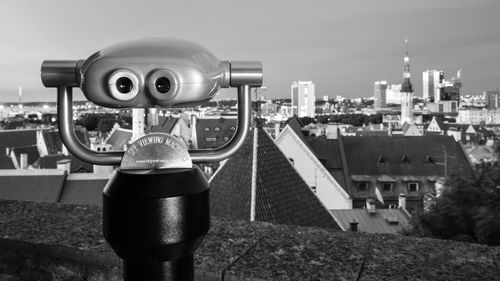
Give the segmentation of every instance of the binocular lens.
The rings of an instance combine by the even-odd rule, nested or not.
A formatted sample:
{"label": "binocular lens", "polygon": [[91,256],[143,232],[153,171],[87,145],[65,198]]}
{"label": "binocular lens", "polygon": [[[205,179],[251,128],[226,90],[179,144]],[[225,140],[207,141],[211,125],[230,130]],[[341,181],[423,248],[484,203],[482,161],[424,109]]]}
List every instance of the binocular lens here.
{"label": "binocular lens", "polygon": [[170,89],[170,82],[168,78],[164,77],[161,77],[157,79],[155,83],[155,87],[158,92],[163,94],[167,93]]}
{"label": "binocular lens", "polygon": [[120,78],[116,80],[116,87],[119,92],[123,94],[126,94],[131,92],[133,88],[133,84],[132,80],[127,77],[120,77]]}

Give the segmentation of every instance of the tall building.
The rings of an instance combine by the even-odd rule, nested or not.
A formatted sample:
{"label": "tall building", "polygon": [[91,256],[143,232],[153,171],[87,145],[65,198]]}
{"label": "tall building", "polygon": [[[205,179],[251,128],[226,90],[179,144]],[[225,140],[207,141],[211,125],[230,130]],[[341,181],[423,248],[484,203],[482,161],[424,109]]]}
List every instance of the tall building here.
{"label": "tall building", "polygon": [[[413,104],[412,106],[413,90],[412,85],[410,81],[410,68],[408,51],[406,51],[404,59],[404,64],[403,81],[401,85],[401,125],[405,122],[412,123],[413,115]],[[405,45],[407,45],[407,41],[405,38]]]}
{"label": "tall building", "polygon": [[374,84],[374,109],[378,109],[385,108],[387,104],[386,99],[387,81],[376,81]]}
{"label": "tall building", "polygon": [[483,93],[485,104],[487,108],[499,108],[500,106],[500,89],[496,88],[498,89],[493,89],[488,91],[484,91]]}
{"label": "tall building", "polygon": [[425,71],[424,71],[422,76],[423,86],[423,99],[425,100],[429,99],[434,100],[436,99],[436,95],[439,91],[439,87],[442,82],[444,78],[444,73],[443,71],[433,70],[427,70]]}
{"label": "tall building", "polygon": [[387,86],[386,93],[386,104],[401,104],[401,84],[391,84]]}
{"label": "tall building", "polygon": [[293,111],[293,114],[299,117],[315,117],[315,103],[316,99],[315,94],[315,85],[310,81],[294,81],[291,86],[291,95]]}

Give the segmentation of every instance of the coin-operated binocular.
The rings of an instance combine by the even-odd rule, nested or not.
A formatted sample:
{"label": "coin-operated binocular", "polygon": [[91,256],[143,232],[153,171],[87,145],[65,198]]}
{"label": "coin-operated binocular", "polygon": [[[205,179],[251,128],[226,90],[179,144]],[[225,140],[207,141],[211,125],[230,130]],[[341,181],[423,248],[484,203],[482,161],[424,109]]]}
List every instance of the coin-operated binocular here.
{"label": "coin-operated binocular", "polygon": [[[45,86],[57,88],[58,123],[60,136],[68,150],[75,156],[86,162],[103,165],[119,165],[103,192],[103,235],[114,250],[124,261],[124,280],[166,280],[168,275],[173,280],[193,280],[193,254],[210,228],[209,195],[209,184],[198,167],[192,163],[214,162],[220,161],[232,155],[244,142],[250,126],[251,100],[250,89],[262,86],[262,66],[260,62],[238,61],[220,61],[202,46],[186,41],[170,39],[146,39],[118,44],[97,52],[85,60],[60,61],[48,60],[43,62],[41,70],[42,81]],[[72,90],[79,86],[87,99],[101,106],[115,108],[184,107],[201,104],[211,99],[220,88],[237,87],[238,99],[238,126],[232,139],[225,146],[212,150],[188,150],[183,142],[170,135],[157,133],[143,136],[130,145],[126,151],[97,152],[89,149],[76,138],[73,125]]]}

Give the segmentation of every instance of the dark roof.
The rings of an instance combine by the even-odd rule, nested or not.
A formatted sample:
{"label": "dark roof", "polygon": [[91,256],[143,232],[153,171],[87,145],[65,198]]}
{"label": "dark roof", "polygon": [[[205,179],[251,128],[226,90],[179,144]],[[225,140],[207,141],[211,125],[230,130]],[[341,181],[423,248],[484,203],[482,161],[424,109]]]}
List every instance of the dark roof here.
{"label": "dark roof", "polygon": [[23,154],[27,154],[28,158],[28,165],[32,165],[35,162],[40,158],[40,153],[39,155],[38,147],[35,145],[30,145],[32,146],[18,147],[13,148],[13,151],[18,161],[19,164],[20,162],[20,155]]}
{"label": "dark roof", "polygon": [[231,139],[234,134],[237,127],[237,119],[231,118],[223,118],[207,119],[197,119],[196,123],[196,127],[197,141],[198,149],[202,149],[215,148],[220,147],[227,143]]}
{"label": "dark roof", "polygon": [[167,117],[161,116],[160,118],[159,116],[159,121],[158,125],[153,126],[150,128],[150,132],[153,133],[159,132],[162,133],[166,133],[170,134],[173,128],[177,122],[178,122],[179,118],[171,117]]}
{"label": "dark roof", "polygon": [[[434,175],[441,176],[445,175],[444,157],[446,152],[447,158],[447,171],[462,172],[471,173],[472,169],[464,152],[458,143],[451,136],[422,136],[420,137],[390,136],[385,137],[379,136],[377,137],[341,137],[343,142],[343,149],[345,150],[346,160],[350,175],[397,175],[430,176]],[[401,162],[402,156],[406,156],[407,161]],[[430,158],[432,161],[425,161]],[[382,162],[377,159],[384,159]]]}
{"label": "dark roof", "polygon": [[[211,180],[211,209],[213,215],[232,219],[249,220],[250,216],[252,181],[252,174],[255,173],[255,187],[256,193],[255,220],[280,224],[284,224],[304,226],[312,226],[328,228],[339,228],[331,215],[322,204],[267,134],[262,128],[257,128],[257,156],[254,150],[254,136],[256,128],[252,130],[241,149],[226,162],[216,173]],[[253,171],[253,165],[254,157],[256,157],[256,171]]]}
{"label": "dark roof", "polygon": [[102,206],[102,193],[105,186],[109,179],[109,175],[101,176],[103,175],[85,174],[70,174],[67,179],[64,185],[63,191],[59,202],[62,203],[74,204],[89,205]]}
{"label": "dark roof", "polygon": [[66,176],[65,172],[61,170],[2,170],[0,173],[0,199],[13,200],[28,201],[47,202],[54,203],[58,201]]}
{"label": "dark roof", "polygon": [[356,136],[387,136],[389,135],[389,131],[387,130],[355,130]]}
{"label": "dark roof", "polygon": [[119,151],[119,150],[123,150],[123,146],[128,143],[133,134],[131,129],[129,130],[121,128],[116,128],[116,129],[112,131],[111,135],[107,138],[106,143],[112,146],[112,150]]}
{"label": "dark roof", "polygon": [[401,92],[410,93],[412,93],[413,92],[412,85],[409,78],[405,77],[403,80],[403,83],[401,85]]}
{"label": "dark roof", "polygon": [[57,169],[57,161],[65,159],[71,159],[70,169],[71,173],[89,173],[93,172],[93,165],[82,161],[75,157],[71,155],[67,156],[67,155],[60,154],[56,155],[47,155],[39,158],[39,169]]}
{"label": "dark roof", "polygon": [[7,130],[3,131],[0,131],[0,153],[5,154],[5,148],[23,147],[35,145],[37,144],[37,130]]}
{"label": "dark roof", "polygon": [[58,154],[56,153],[62,152],[62,141],[57,130],[44,130],[42,133],[47,149],[48,154]]}
{"label": "dark roof", "polygon": [[0,169],[15,169],[15,167],[13,163],[11,158],[5,155],[1,155],[0,153]]}
{"label": "dark roof", "polygon": [[354,221],[358,222],[358,232],[377,233],[386,233],[395,234],[409,223],[409,216],[401,209],[377,209],[375,215],[370,215],[366,209],[350,209],[348,210],[332,210],[330,211],[342,226],[344,230],[349,231],[350,229],[350,223]]}
{"label": "dark roof", "polygon": [[329,139],[322,137],[316,137],[314,138],[307,138],[307,143],[312,150],[316,154],[318,159],[334,178],[344,189],[344,190],[348,191],[346,183],[346,177],[342,160],[340,144],[338,139]]}

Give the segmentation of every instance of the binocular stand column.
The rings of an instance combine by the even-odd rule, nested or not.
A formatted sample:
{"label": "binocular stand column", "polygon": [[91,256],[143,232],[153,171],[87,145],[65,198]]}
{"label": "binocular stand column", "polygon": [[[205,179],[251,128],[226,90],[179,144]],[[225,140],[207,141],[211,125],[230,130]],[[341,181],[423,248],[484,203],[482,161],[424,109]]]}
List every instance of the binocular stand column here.
{"label": "binocular stand column", "polygon": [[133,261],[124,261],[124,272],[125,280],[194,280],[194,264],[193,255],[190,255],[173,261],[150,264]]}
{"label": "binocular stand column", "polygon": [[103,230],[105,238],[119,257],[124,260],[124,280],[130,281],[137,280],[194,280],[193,254],[200,244],[210,227],[209,196],[209,185],[206,179],[197,166],[189,169],[141,170],[126,171],[118,169],[105,187],[103,195]]}

